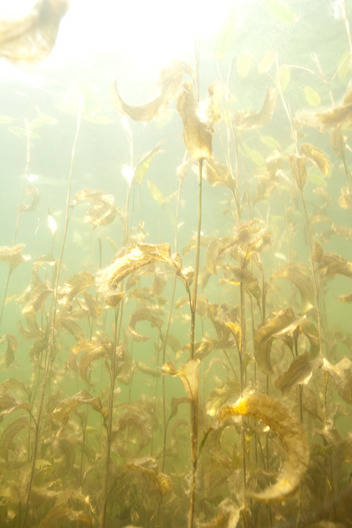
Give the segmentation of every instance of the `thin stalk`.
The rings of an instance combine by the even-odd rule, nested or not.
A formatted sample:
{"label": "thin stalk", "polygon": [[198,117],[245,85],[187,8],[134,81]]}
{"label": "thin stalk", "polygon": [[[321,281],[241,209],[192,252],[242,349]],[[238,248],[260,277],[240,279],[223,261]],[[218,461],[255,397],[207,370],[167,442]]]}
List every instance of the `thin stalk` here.
{"label": "thin stalk", "polygon": [[50,322],[50,332],[44,360],[44,373],[40,398],[37,416],[35,424],[35,430],[32,459],[31,471],[28,484],[27,497],[22,528],[26,528],[27,524],[34,476],[38,450],[41,422],[45,398],[49,377],[51,364],[54,357],[55,349],[56,317],[59,283],[64,251],[67,235],[70,215],[71,199],[71,191],[74,160],[81,120],[82,106],[82,101],[81,99],[78,111],[76,130],[72,151],[69,176],[66,199],[66,209],[65,216],[64,231],[59,260],[57,264],[56,276]]}
{"label": "thin stalk", "polygon": [[[198,219],[197,226],[196,249],[194,274],[192,298],[191,299],[191,350],[190,359],[193,360],[195,355],[195,329],[197,300],[198,278],[199,273],[200,251],[201,229],[202,207],[202,184],[203,158],[198,159]],[[198,393],[193,395],[190,403],[191,409],[191,449],[192,469],[190,497],[189,528],[193,528],[194,522],[195,496],[196,474],[198,452]]]}
{"label": "thin stalk", "polygon": [[101,520],[100,523],[101,528],[105,528],[106,518],[106,513],[108,493],[108,486],[110,470],[111,451],[112,439],[112,431],[113,409],[116,374],[117,363],[116,365],[116,348],[119,342],[119,338],[121,329],[123,309],[119,310],[119,306],[115,308],[114,329],[114,337],[112,354],[110,366],[110,383],[109,392],[108,415],[106,423],[106,427],[107,431],[106,436],[106,446],[105,467],[103,483]]}

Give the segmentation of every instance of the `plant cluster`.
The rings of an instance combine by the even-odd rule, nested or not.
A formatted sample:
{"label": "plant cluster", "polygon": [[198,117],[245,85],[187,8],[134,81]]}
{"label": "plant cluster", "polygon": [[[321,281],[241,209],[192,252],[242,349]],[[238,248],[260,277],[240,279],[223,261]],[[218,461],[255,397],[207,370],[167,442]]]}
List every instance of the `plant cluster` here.
{"label": "plant cluster", "polygon": [[[267,55],[257,66],[267,82],[256,108],[243,108],[233,93],[234,62],[225,82],[219,67],[219,80],[208,86],[207,101],[200,101],[199,65],[177,60],[161,70],[154,97],[145,104],[132,105],[122,97],[115,81],[110,92],[111,103],[122,118],[132,154],[134,143],[128,120],[148,122],[147,127],[173,104],[182,123],[186,154],[179,166],[167,168],[178,176],[178,189],[167,197],[148,177],[152,165],[164,149],[162,141],[123,171],[126,199],[123,208],[116,206],[116,197],[103,190],[84,187],[72,193],[76,153],[86,109],[84,100],[78,108],[61,237],[58,241],[55,213],[47,213],[52,244],[39,256],[30,258],[17,240],[22,220],[38,209],[40,189],[23,177],[13,244],[0,247],[3,293],[0,319],[19,308],[18,334],[1,329],[1,364],[5,374],[0,384],[0,526],[15,528],[39,527],[246,528],[271,527],[334,528],[352,526],[352,514],[350,406],[352,402],[352,378],[350,318],[352,263],[347,254],[351,237],[352,183],[349,161],[351,155],[352,91],[347,86],[340,102],[335,101],[331,83],[339,74],[341,85],[346,79],[351,49],[329,80],[317,56],[310,72],[319,87],[305,86],[305,97],[312,110],[291,111],[286,89],[294,66],[280,65],[278,54]],[[93,268],[77,258],[78,271],[71,273],[65,262],[73,220],[82,217],[82,204],[88,203],[83,221],[98,233],[99,256]],[[160,210],[174,213],[174,239],[160,241],[156,233],[146,234],[143,218],[136,221],[137,193],[146,193]],[[197,180],[197,198],[192,205],[195,231],[182,247],[180,243],[183,191],[187,178]],[[221,189],[224,231],[202,230],[212,212],[204,211],[205,193]],[[215,56],[219,64],[230,49],[235,20],[231,12],[218,37]],[[32,266],[23,291],[10,296],[14,275]],[[280,2],[275,15],[287,24],[293,13]],[[33,123],[26,123],[28,177]],[[239,58],[236,72],[245,77],[249,56]],[[321,109],[319,90],[327,89],[332,103]],[[113,260],[105,257],[103,243],[115,249]],[[351,42],[346,12],[342,9],[347,35]],[[219,213],[211,192],[208,203]]]}

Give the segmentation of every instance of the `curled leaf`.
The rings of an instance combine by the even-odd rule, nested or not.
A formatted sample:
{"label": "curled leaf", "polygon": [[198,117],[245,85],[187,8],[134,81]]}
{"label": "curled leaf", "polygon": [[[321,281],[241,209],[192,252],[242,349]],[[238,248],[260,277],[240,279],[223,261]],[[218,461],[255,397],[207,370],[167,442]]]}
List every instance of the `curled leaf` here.
{"label": "curled leaf", "polygon": [[343,209],[352,209],[352,195],[350,189],[347,187],[343,187],[341,190],[341,194],[338,200],[338,202],[339,206]]}
{"label": "curled leaf", "polygon": [[0,20],[0,55],[15,63],[19,62],[34,63],[44,60],[51,52],[56,40],[60,22],[67,11],[69,6],[69,0],[38,0],[29,13],[20,18],[16,19]]}
{"label": "curled leaf", "polygon": [[75,194],[76,201],[89,201],[93,203],[93,207],[90,208],[86,214],[85,221],[91,223],[95,227],[110,224],[115,219],[117,212],[113,196],[98,190],[84,189]]}
{"label": "curled leaf", "polygon": [[26,187],[26,195],[30,197],[28,202],[22,201],[19,207],[20,214],[21,213],[35,211],[37,208],[39,204],[40,200],[40,192],[38,188],[32,185],[27,184]]}
{"label": "curled leaf", "polygon": [[243,415],[252,417],[263,422],[271,428],[273,432],[279,436],[284,446],[286,454],[286,458],[277,482],[260,492],[252,492],[248,495],[257,500],[266,502],[273,501],[282,501],[296,490],[300,483],[306,471],[309,460],[309,449],[308,444],[304,430],[301,425],[280,402],[266,395],[253,392],[243,396],[233,405],[225,405],[220,408],[218,415],[219,422],[233,416]]}
{"label": "curled leaf", "polygon": [[58,420],[62,424],[66,424],[68,420],[70,412],[78,406],[83,404],[87,404],[91,406],[95,411],[101,412],[102,408],[101,401],[99,397],[93,397],[85,390],[83,390],[71,397],[64,400],[54,409],[53,414],[54,418]]}
{"label": "curled leaf", "polygon": [[182,270],[178,259],[171,256],[170,248],[170,244],[149,245],[151,244],[141,244],[131,249],[123,255],[117,257],[111,265],[98,273],[97,278],[98,289],[105,296],[111,297],[115,292],[119,293],[117,289],[118,284],[128,275],[147,265],[159,262],[168,264],[176,270],[177,274],[181,276],[187,283],[189,279],[189,275],[187,270]]}
{"label": "curled leaf", "polygon": [[322,367],[324,371],[328,373],[332,381],[334,386],[338,393],[345,402],[352,405],[352,363],[350,359],[345,357],[333,366],[328,360],[324,358]]}
{"label": "curled leaf", "polygon": [[286,278],[292,282],[296,286],[299,291],[301,297],[302,305],[302,312],[306,312],[310,310],[314,305],[314,300],[315,296],[314,291],[314,287],[311,279],[305,266],[299,263],[290,265],[273,273],[270,279],[282,278]]}
{"label": "curled leaf", "polygon": [[15,360],[14,352],[15,352],[18,346],[18,341],[15,335],[11,334],[8,334],[0,336],[0,346],[3,342],[7,341],[7,345],[5,353],[5,363],[6,367],[9,367]]}
{"label": "curled leaf", "polygon": [[251,109],[247,110],[243,110],[235,113],[234,118],[234,123],[237,128],[242,129],[249,129],[259,127],[263,125],[271,119],[273,115],[275,107],[276,101],[276,89],[267,89],[263,103],[261,109],[257,112]]}
{"label": "curled leaf", "polygon": [[145,341],[149,339],[149,337],[142,335],[135,330],[135,325],[140,321],[146,320],[150,322],[152,327],[158,328],[160,330],[164,321],[159,317],[154,316],[151,311],[147,308],[140,308],[135,310],[131,316],[130,321],[128,328],[128,331],[133,340],[138,341]]}
{"label": "curled leaf", "polygon": [[309,353],[307,352],[302,354],[293,360],[290,365],[289,369],[276,380],[275,385],[283,394],[286,394],[294,385],[299,384],[304,384],[310,378],[312,371],[309,358]]}
{"label": "curled leaf", "polygon": [[189,360],[184,366],[181,370],[176,370],[171,364],[167,364],[163,365],[162,369],[163,373],[169,374],[173,376],[179,376],[184,386],[186,392],[190,400],[196,401],[198,397],[198,375],[200,360],[196,359],[197,360]]}
{"label": "curled leaf", "polygon": [[0,262],[8,262],[11,271],[17,267],[20,264],[29,260],[31,258],[27,255],[20,254],[25,246],[24,244],[18,244],[12,247],[6,246],[0,247]]}
{"label": "curled leaf", "polygon": [[220,186],[225,186],[231,189],[234,189],[234,179],[228,166],[217,162],[211,158],[208,158],[204,166],[204,176],[210,185],[215,186],[222,185]]}
{"label": "curled leaf", "polygon": [[265,374],[269,375],[273,373],[270,357],[272,343],[275,338],[281,338],[282,336],[286,336],[294,331],[302,321],[302,318],[297,319],[291,307],[281,310],[271,319],[257,329],[254,336],[254,346],[255,356],[258,366]]}
{"label": "curled leaf", "polygon": [[158,114],[160,110],[167,107],[167,105],[171,99],[175,98],[180,89],[185,74],[192,75],[192,68],[186,63],[182,61],[173,61],[171,64],[160,70],[159,79],[157,84],[156,95],[153,99],[144,104],[138,105],[131,105],[124,102],[121,97],[118,91],[116,81],[112,84],[110,95],[112,104],[118,112],[124,114],[137,121],[149,121]]}
{"label": "curled leaf", "polygon": [[177,101],[177,109],[181,116],[183,121],[183,137],[185,145],[188,151],[194,159],[210,158],[212,154],[212,141],[213,131],[212,126],[213,122],[213,116],[211,110],[211,104],[212,94],[208,103],[208,108],[202,111],[194,97],[191,83],[185,83]]}
{"label": "curled leaf", "polygon": [[321,171],[326,177],[330,169],[330,161],[322,151],[316,147],[311,144],[307,143],[303,143],[300,148],[300,154],[306,157],[314,163]]}

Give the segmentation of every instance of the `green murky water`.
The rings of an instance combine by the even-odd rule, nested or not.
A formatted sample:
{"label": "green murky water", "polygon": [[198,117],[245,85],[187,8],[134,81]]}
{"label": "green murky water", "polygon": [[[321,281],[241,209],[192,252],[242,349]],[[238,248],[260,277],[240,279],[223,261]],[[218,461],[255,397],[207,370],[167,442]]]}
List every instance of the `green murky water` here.
{"label": "green murky water", "polygon": [[352,122],[350,2],[278,1],[221,2],[217,5],[174,5],[174,14],[162,4],[132,2],[126,7],[50,0],[36,3],[29,14],[0,24],[1,83],[0,88],[0,226],[0,365],[0,523],[2,527],[231,528],[295,527],[332,528],[352,526],[350,475],[352,454],[350,408],[352,401],[351,338]]}

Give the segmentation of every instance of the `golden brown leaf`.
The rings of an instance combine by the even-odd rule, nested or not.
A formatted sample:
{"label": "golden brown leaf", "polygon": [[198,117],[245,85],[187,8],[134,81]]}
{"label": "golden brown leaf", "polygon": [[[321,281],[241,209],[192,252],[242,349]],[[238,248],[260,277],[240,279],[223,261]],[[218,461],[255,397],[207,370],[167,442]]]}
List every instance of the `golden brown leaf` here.
{"label": "golden brown leaf", "polygon": [[56,40],[61,19],[67,11],[69,6],[69,0],[38,0],[29,13],[20,18],[16,19],[1,20],[0,25],[0,55],[15,63],[19,62],[34,63],[44,60],[51,52]]}
{"label": "golden brown leaf", "polygon": [[53,413],[53,417],[57,420],[64,425],[67,423],[69,416],[70,412],[78,406],[85,404],[89,405],[98,412],[101,412],[102,408],[102,404],[99,397],[94,397],[89,394],[87,390],[82,390],[73,396],[61,401],[59,405],[54,409]]}
{"label": "golden brown leaf", "polygon": [[9,449],[16,435],[25,429],[33,429],[33,426],[29,423],[28,419],[24,417],[21,417],[14,420],[7,425],[3,430],[0,439],[0,446],[1,456],[6,460],[8,460],[9,454]]}
{"label": "golden brown leaf", "polygon": [[250,294],[258,301],[261,297],[261,289],[257,278],[255,274],[251,271],[245,268],[241,268],[230,264],[225,264],[224,267],[225,273],[224,280],[225,282],[239,286],[243,284],[244,289]]}
{"label": "golden brown leaf", "polygon": [[234,118],[234,123],[237,128],[242,129],[247,129],[259,127],[263,125],[271,119],[273,115],[275,107],[277,94],[275,89],[267,89],[263,103],[261,109],[257,112],[251,109],[247,110],[243,110],[235,113]]}
{"label": "golden brown leaf", "polygon": [[62,524],[62,521],[66,521],[66,523],[84,525],[91,527],[92,525],[92,517],[84,512],[79,510],[75,510],[67,504],[63,503],[59,503],[51,508],[42,520],[38,526],[38,528],[51,528],[60,524]]}
{"label": "golden brown leaf", "polygon": [[86,214],[85,221],[91,223],[95,227],[112,223],[116,216],[117,212],[113,196],[105,193],[103,191],[87,189],[83,189],[75,194],[76,201],[89,201],[93,203],[93,207],[90,208]]}
{"label": "golden brown leaf", "polygon": [[351,303],[352,301],[352,291],[351,293],[343,295],[339,295],[338,298],[340,300],[343,302],[346,302]]}
{"label": "golden brown leaf", "polygon": [[31,314],[35,315],[43,306],[48,296],[52,294],[53,290],[49,286],[49,281],[42,281],[37,273],[33,273],[31,283],[18,298],[18,303],[23,304],[22,313],[27,317]]}
{"label": "golden brown leaf", "polygon": [[99,291],[105,296],[111,297],[114,292],[121,294],[116,289],[119,283],[128,275],[138,270],[142,267],[159,262],[168,264],[176,270],[177,274],[183,278],[187,283],[190,278],[186,270],[181,269],[179,260],[171,256],[170,248],[170,244],[149,245],[151,244],[139,244],[121,256],[116,257],[112,264],[97,274],[97,283]]}
{"label": "golden brown leaf", "polygon": [[225,186],[233,190],[235,185],[234,179],[228,166],[217,162],[211,158],[207,158],[204,167],[204,176],[210,185],[215,186],[222,185],[220,186]]}
{"label": "golden brown leaf", "polygon": [[315,297],[313,284],[307,269],[303,264],[298,263],[296,264],[292,264],[285,268],[279,270],[273,273],[270,279],[282,278],[286,278],[292,282],[296,286],[299,291],[301,297],[302,305],[302,312],[304,313],[312,309],[314,305],[314,301]]}
{"label": "golden brown leaf", "polygon": [[352,278],[352,262],[347,260],[341,256],[335,253],[324,253],[321,244],[315,239],[315,244],[313,256],[313,260],[318,263],[318,269],[319,273],[323,275],[328,277],[332,277],[339,274]]}
{"label": "golden brown leaf", "polygon": [[40,192],[38,188],[32,185],[27,184],[26,187],[26,195],[30,197],[30,199],[28,203],[24,201],[22,201],[19,207],[20,214],[21,213],[35,211],[37,208],[39,204],[40,200]]}
{"label": "golden brown leaf", "polygon": [[212,117],[209,113],[209,105],[211,109],[211,97],[208,107],[205,111],[201,111],[194,97],[191,83],[185,83],[177,101],[177,109],[181,116],[183,121],[183,137],[186,148],[191,155],[193,159],[211,158],[212,152],[212,141],[213,131],[212,126],[213,122]]}
{"label": "golden brown leaf", "polygon": [[302,190],[306,182],[307,177],[306,162],[306,157],[299,156],[295,154],[289,156],[289,160],[291,168],[291,175],[297,184],[298,188]]}
{"label": "golden brown leaf", "polygon": [[352,363],[350,359],[345,357],[333,366],[328,360],[324,358],[322,367],[324,371],[328,373],[332,381],[334,386],[338,393],[345,402],[352,405]]}
{"label": "golden brown leaf", "polygon": [[161,111],[166,108],[170,100],[175,98],[181,87],[181,84],[185,75],[193,75],[193,70],[186,62],[175,60],[168,66],[160,70],[159,79],[157,84],[156,95],[152,100],[144,104],[138,105],[129,105],[123,101],[118,91],[116,81],[112,84],[110,95],[111,101],[115,109],[119,112],[128,116],[134,120],[139,121],[149,121]]}
{"label": "golden brown leaf", "polygon": [[107,340],[105,340],[100,334],[96,336],[93,336],[91,340],[86,340],[82,339],[74,346],[72,352],[76,355],[82,352],[80,359],[79,366],[79,370],[81,377],[87,385],[91,385],[91,384],[88,378],[88,370],[90,367],[92,362],[99,358],[103,357],[107,358],[112,352],[112,344]]}
{"label": "golden brown leaf", "polygon": [[163,321],[160,317],[156,317],[148,308],[139,308],[132,313],[128,327],[128,331],[133,340],[138,341],[145,341],[149,339],[149,337],[142,335],[136,331],[135,326],[139,321],[149,321],[154,329],[155,328],[161,329]]}
{"label": "golden brown leaf", "polygon": [[7,345],[7,346],[5,354],[5,363],[6,367],[9,367],[15,360],[14,352],[15,352],[18,346],[18,341],[16,336],[12,334],[8,334],[0,336],[0,346],[6,339]]}
{"label": "golden brown leaf", "polygon": [[291,362],[289,369],[276,380],[275,385],[284,395],[295,385],[305,383],[307,379],[311,376],[312,370],[310,363],[309,357],[309,353],[307,352],[300,355]]}
{"label": "golden brown leaf", "polygon": [[22,251],[25,246],[24,244],[18,244],[12,247],[6,246],[0,247],[0,262],[6,262],[9,264],[11,272],[15,268],[20,264],[29,260],[30,260],[30,256],[26,255],[25,256],[21,254]]}
{"label": "golden brown leaf", "polygon": [[350,103],[345,105],[340,106],[321,112],[314,114],[317,121],[325,127],[335,127],[341,125],[350,124],[352,121],[352,104]]}
{"label": "golden brown leaf", "polygon": [[252,417],[263,422],[271,428],[280,438],[284,446],[286,453],[286,459],[277,482],[261,492],[253,492],[249,493],[250,497],[260,501],[268,502],[271,501],[282,501],[296,490],[300,483],[306,471],[309,460],[309,448],[304,429],[301,425],[280,402],[264,394],[256,393],[253,392],[243,396],[233,405],[226,405],[221,407],[218,414],[219,421],[229,418],[227,417],[242,415]]}
{"label": "golden brown leaf", "polygon": [[198,396],[198,375],[200,360],[196,359],[197,360],[190,360],[185,364],[181,370],[176,370],[172,364],[164,364],[161,371],[165,374],[171,374],[169,375],[180,377],[183,384],[186,392],[190,400],[197,400]]}
{"label": "golden brown leaf", "polygon": [[326,177],[330,169],[330,161],[322,151],[316,147],[312,145],[307,143],[303,143],[300,148],[300,154],[306,157],[314,163],[321,171]]}
{"label": "golden brown leaf", "polygon": [[281,310],[272,318],[263,325],[258,328],[255,332],[254,339],[254,346],[255,356],[258,366],[265,374],[269,375],[273,373],[270,357],[271,348],[273,340],[278,337],[284,336],[293,332],[299,325],[302,321],[302,319],[297,319],[291,307]]}
{"label": "golden brown leaf", "polygon": [[348,187],[343,187],[341,190],[341,194],[338,200],[338,202],[339,206],[343,209],[352,209],[352,196],[350,191]]}
{"label": "golden brown leaf", "polygon": [[64,305],[68,303],[81,291],[86,289],[95,284],[94,278],[90,272],[83,270],[71,276],[68,280],[66,280],[63,286],[59,288],[59,293],[60,303]]}

